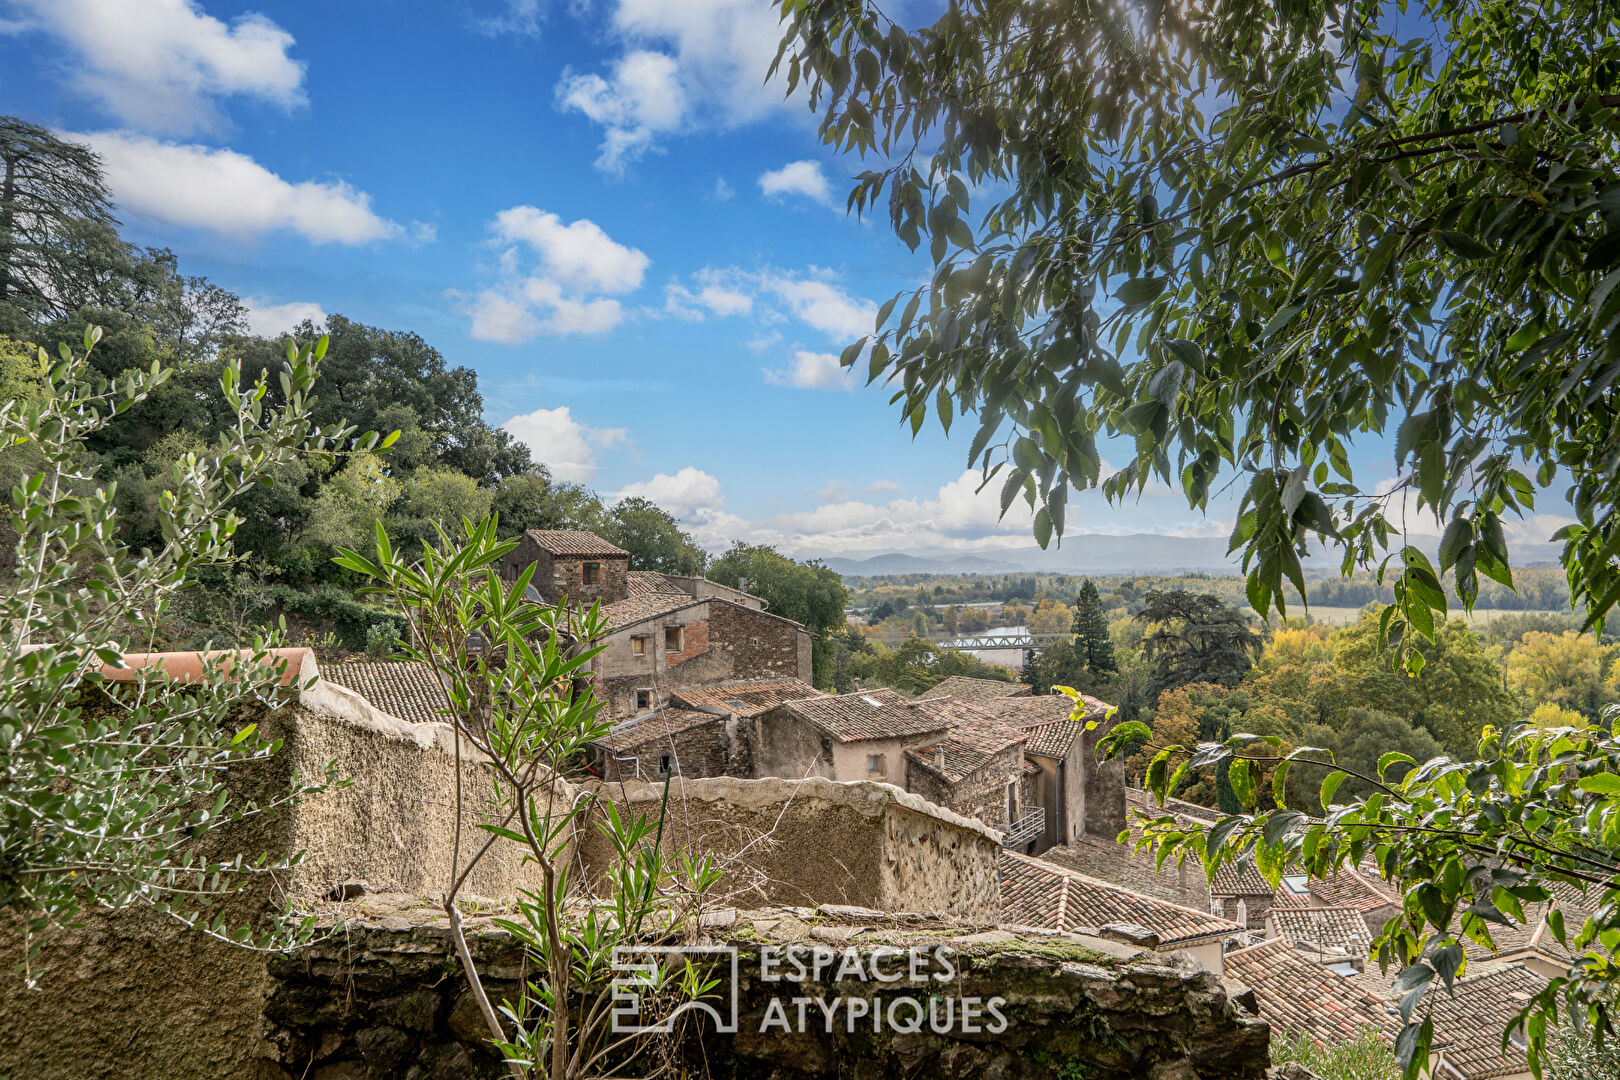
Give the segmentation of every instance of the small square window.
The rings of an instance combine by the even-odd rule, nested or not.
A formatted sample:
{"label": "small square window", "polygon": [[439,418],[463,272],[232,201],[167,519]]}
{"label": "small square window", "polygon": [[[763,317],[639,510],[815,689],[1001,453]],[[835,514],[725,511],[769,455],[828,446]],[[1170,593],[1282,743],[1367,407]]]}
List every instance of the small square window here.
{"label": "small square window", "polygon": [[587,562],[582,565],[582,582],[586,585],[595,585],[601,582],[601,564],[597,562]]}
{"label": "small square window", "polygon": [[646,636],[633,636],[631,642],[633,655],[641,656],[646,654],[648,639]]}
{"label": "small square window", "polygon": [[664,645],[665,651],[678,653],[683,651],[683,627],[665,627],[664,632]]}
{"label": "small square window", "polygon": [[662,755],[660,762],[660,775],[666,775],[670,773],[671,759],[669,755]]}
{"label": "small square window", "polygon": [[886,768],[885,755],[879,754],[874,755],[867,755],[867,772],[872,775],[886,775]]}
{"label": "small square window", "polygon": [[644,711],[650,709],[652,705],[652,691],[649,689],[636,689],[636,707],[638,711]]}

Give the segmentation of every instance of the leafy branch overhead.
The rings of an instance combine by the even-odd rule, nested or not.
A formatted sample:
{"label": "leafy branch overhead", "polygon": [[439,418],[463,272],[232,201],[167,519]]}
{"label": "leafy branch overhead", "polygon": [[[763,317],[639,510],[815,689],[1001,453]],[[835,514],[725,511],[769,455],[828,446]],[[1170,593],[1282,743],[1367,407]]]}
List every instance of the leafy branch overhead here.
{"label": "leafy branch overhead", "polygon": [[[932,255],[932,280],[883,304],[873,333],[846,348],[842,360],[887,383],[910,426],[975,416],[969,459],[1001,487],[1002,509],[1027,498],[1041,545],[1064,532],[1066,493],[1095,487],[1119,501],[1158,477],[1203,509],[1221,478],[1235,472],[1244,491],[1230,547],[1241,554],[1254,608],[1284,611],[1286,587],[1306,593],[1302,559],[1317,541],[1394,579],[1397,603],[1387,635],[1430,638],[1446,610],[1440,575],[1451,574],[1466,606],[1483,576],[1512,584],[1503,518],[1533,510],[1538,487],[1567,482],[1578,522],[1559,533],[1573,593],[1595,625],[1620,601],[1617,383],[1620,373],[1619,27],[1614,5],[1595,0],[1530,5],[1484,0],[1388,5],[1368,0],[1262,5],[1237,2],[1050,4],[1029,0],[954,1],[930,27],[907,28],[863,0],[782,0],[785,35],[774,69],[821,114],[825,142],[872,159],[848,197],[856,212],[885,210],[899,239]],[[1394,436],[1397,482],[1372,486],[1349,463],[1355,440]],[[1437,562],[1404,541],[1409,510],[1447,521]],[[1132,460],[1105,478],[1098,441],[1117,436],[1134,442]]]}

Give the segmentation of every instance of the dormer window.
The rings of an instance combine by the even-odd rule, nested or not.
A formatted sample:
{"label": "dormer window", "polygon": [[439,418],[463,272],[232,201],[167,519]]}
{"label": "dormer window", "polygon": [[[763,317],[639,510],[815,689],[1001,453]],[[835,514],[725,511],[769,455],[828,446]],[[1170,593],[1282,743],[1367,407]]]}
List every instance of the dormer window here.
{"label": "dormer window", "polygon": [[582,584],[587,585],[596,585],[601,583],[601,562],[584,562],[582,566]]}

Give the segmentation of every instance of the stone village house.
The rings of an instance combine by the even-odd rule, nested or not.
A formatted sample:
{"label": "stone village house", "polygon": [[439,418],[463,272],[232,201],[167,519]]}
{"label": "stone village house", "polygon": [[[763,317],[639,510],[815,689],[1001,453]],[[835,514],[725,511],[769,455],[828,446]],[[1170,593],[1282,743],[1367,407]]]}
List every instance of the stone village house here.
{"label": "stone village house", "polygon": [[502,576],[513,581],[532,563],[534,599],[545,604],[585,607],[597,602],[607,625],[604,636],[592,644],[605,648],[592,662],[592,679],[610,717],[631,718],[662,708],[678,687],[713,685],[730,680],[781,677],[809,681],[811,674],[811,635],[802,625],[765,611],[764,600],[703,578],[628,570],[628,552],[586,532],[528,530],[501,563]]}

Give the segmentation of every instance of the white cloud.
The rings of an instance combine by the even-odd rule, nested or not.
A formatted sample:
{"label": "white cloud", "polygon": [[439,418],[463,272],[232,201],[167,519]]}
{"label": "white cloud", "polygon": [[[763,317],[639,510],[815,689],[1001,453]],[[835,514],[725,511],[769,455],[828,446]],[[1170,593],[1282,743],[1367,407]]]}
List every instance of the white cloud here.
{"label": "white cloud", "polygon": [[[623,306],[611,296],[639,288],[650,261],[642,251],[615,242],[596,224],[584,218],[565,225],[557,215],[524,204],[501,211],[490,225],[495,239],[508,245],[500,257],[503,281],[480,292],[466,309],[471,318],[474,338],[516,345],[539,335],[601,334],[610,331],[623,320]],[[532,256],[532,264],[525,266],[524,249]]]}
{"label": "white cloud", "polygon": [[369,195],[341,181],[289,183],[244,154],[225,149],[161,141],[131,132],[112,131],[87,134],[64,133],[63,138],[88,143],[103,159],[107,185],[123,212],[168,224],[204,229],[246,241],[276,231],[290,231],[316,243],[360,244],[401,235],[400,226],[374,213]]}
{"label": "white cloud", "polygon": [[838,355],[800,350],[795,352],[793,360],[784,366],[764,369],[766,381],[776,385],[792,386],[803,389],[832,389],[850,391],[854,390],[854,383],[849,370],[842,368]]}
{"label": "white cloud", "polygon": [[728,267],[702,269],[687,279],[673,278],[665,285],[666,311],[696,321],[709,315],[720,316],[756,314],[764,321],[792,318],[841,345],[872,331],[878,305],[847,292],[828,272],[812,266],[802,273],[770,268],[754,271]]}
{"label": "white cloud", "polygon": [[717,178],[716,182],[712,195],[713,200],[719,202],[724,202],[730,200],[735,193],[723,176]]}
{"label": "white cloud", "polygon": [[538,256],[545,276],[563,285],[580,290],[616,294],[632,290],[640,285],[650,259],[641,251],[616,243],[595,223],[583,218],[565,226],[557,215],[525,204],[498,212],[492,226],[496,238],[506,243],[524,243]]}
{"label": "white cloud", "polygon": [[867,485],[864,490],[869,494],[887,494],[898,493],[901,489],[899,484],[889,480],[879,479]]}
{"label": "white cloud", "polygon": [[628,428],[592,428],[573,419],[568,405],[512,417],[500,426],[516,439],[528,446],[534,459],[545,464],[556,479],[570,482],[589,483],[597,469],[596,450],[628,442]]}
{"label": "white cloud", "polygon": [[[617,0],[611,6],[611,24],[626,53],[610,70],[608,78],[566,72],[557,92],[565,107],[577,108],[606,129],[599,164],[614,170],[654,146],[659,136],[696,128],[724,128],[754,120],[774,110],[803,111],[800,102],[785,102],[781,76],[766,84],[762,78],[776,52],[782,31],[773,5],[751,0]],[[658,122],[636,116],[634,87],[621,77],[621,65],[630,58],[651,53],[668,62],[659,75],[661,85],[680,91],[669,102],[680,107],[680,116],[662,113]],[[577,90],[583,95],[580,104],[569,99]],[[592,78],[597,81],[579,85],[578,80]]]}
{"label": "white cloud", "polygon": [[606,130],[596,166],[615,175],[653,146],[656,136],[679,129],[686,113],[686,93],[677,76],[677,61],[663,53],[646,50],[630,51],[613,64],[609,79],[593,73],[581,75],[566,71],[556,90],[558,104],[564,111],[577,110]]}
{"label": "white cloud", "polygon": [[324,325],[327,315],[318,303],[310,301],[295,301],[277,304],[259,298],[247,297],[242,301],[245,307],[248,333],[263,337],[274,337],[291,330],[306,320],[311,321],[318,329]]}
{"label": "white cloud", "polygon": [[478,31],[490,36],[509,34],[524,36],[537,36],[545,13],[541,0],[500,0],[498,14],[473,19],[473,25]]}
{"label": "white cloud", "polygon": [[820,163],[812,160],[802,160],[787,164],[778,169],[765,172],[759,178],[759,184],[762,194],[768,198],[779,198],[789,195],[798,195],[824,205],[837,208],[830,183]]}
{"label": "white cloud", "polygon": [[96,98],[106,110],[122,122],[140,129],[176,135],[224,127],[215,99],[233,96],[255,98],[289,109],[303,104],[305,64],[287,55],[295,39],[266,16],[249,13],[238,17],[228,24],[203,12],[194,0],[12,0],[24,26],[41,31],[66,43],[78,55],[71,65],[71,86]]}
{"label": "white cloud", "polygon": [[833,338],[849,341],[872,332],[877,309],[877,304],[851,296],[848,292],[824,279],[772,275],[762,282],[763,287],[781,299],[799,320]]}
{"label": "white cloud", "polygon": [[646,498],[678,517],[689,517],[700,511],[722,508],[724,503],[719,481],[708,473],[687,465],[672,475],[658,472],[651,480],[629,484],[618,493],[618,498],[639,497]]}

